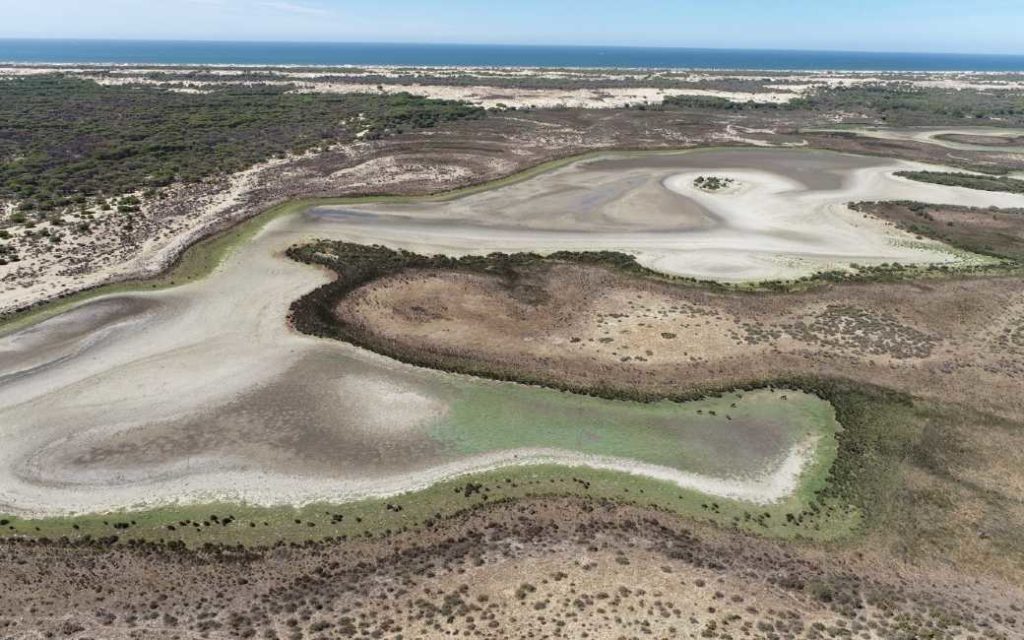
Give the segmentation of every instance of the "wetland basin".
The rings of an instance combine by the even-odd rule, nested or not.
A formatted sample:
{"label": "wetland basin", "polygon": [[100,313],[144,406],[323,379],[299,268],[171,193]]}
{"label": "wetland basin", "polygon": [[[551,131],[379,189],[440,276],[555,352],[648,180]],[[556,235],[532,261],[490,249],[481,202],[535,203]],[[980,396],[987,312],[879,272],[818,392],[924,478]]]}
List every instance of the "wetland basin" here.
{"label": "wetland basin", "polygon": [[[620,471],[735,500],[767,504],[793,494],[811,470],[819,474],[834,453],[835,418],[828,403],[806,394],[761,391],[692,403],[639,403],[605,400],[415,368],[345,344],[299,335],[285,323],[290,303],[332,276],[283,257],[286,247],[319,238],[382,244],[419,251],[461,254],[503,250],[614,249],[636,255],[642,263],[664,272],[718,279],[758,279],[804,273],[846,262],[953,262],[970,259],[937,243],[919,241],[844,207],[849,200],[906,199],[980,206],[1021,206],[1024,197],[902,181],[890,174],[924,165],[811,151],[710,150],[681,154],[633,154],[592,158],[512,185],[448,201],[323,206],[270,220],[249,242],[237,247],[209,277],[166,290],[105,295],[0,340],[0,511],[39,516],[230,500],[262,505],[338,502],[423,488],[443,478],[510,465],[554,463]],[[711,194],[692,187],[694,175],[732,176],[736,187]]]}

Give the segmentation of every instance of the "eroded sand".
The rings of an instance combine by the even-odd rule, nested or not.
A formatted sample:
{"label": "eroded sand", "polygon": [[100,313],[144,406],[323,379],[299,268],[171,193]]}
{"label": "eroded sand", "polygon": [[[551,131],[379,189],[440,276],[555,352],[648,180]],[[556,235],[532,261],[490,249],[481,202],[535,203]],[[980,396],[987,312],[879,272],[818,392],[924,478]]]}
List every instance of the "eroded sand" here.
{"label": "eroded sand", "polygon": [[[811,451],[806,431],[780,429],[767,445],[740,452],[757,438],[739,435],[711,458],[758,461],[732,473],[695,472],[618,458],[529,448],[466,455],[423,436],[458,403],[498,384],[407,367],[346,345],[295,334],[284,324],[289,303],[330,276],[282,257],[287,246],[319,237],[388,244],[423,251],[465,253],[498,250],[615,249],[637,254],[643,263],[672,273],[729,279],[778,277],[847,262],[945,262],[956,258],[939,245],[916,243],[841,206],[848,200],[896,198],[986,206],[1021,206],[1022,197],[900,181],[889,173],[917,165],[815,152],[746,150],[605,159],[575,165],[520,184],[446,203],[319,210],[270,222],[253,241],[237,250],[210,278],[170,290],[105,297],[34,328],[0,339],[0,509],[37,515],[115,509],[193,500],[240,499],[259,504],[341,500],[416,488],[453,475],[508,464],[547,461],[615,469],[661,478],[687,488],[764,503],[791,493]],[[734,177],[739,185],[720,194],[692,190],[692,176],[702,173]],[[535,390],[507,384],[508,396],[496,411],[515,413],[535,404]]]}

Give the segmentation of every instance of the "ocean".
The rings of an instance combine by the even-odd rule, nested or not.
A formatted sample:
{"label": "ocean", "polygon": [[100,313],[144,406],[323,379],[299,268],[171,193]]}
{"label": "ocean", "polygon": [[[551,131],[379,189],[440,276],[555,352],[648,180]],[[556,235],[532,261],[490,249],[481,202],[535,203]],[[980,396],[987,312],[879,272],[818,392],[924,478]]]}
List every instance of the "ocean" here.
{"label": "ocean", "polygon": [[239,42],[186,41],[72,40],[28,40],[0,39],[0,62],[37,63],[307,65],[497,66],[797,70],[883,71],[888,70],[923,71],[972,71],[993,72],[1024,71],[1024,55],[1008,55],[720,49],[572,46],[472,45],[427,44]]}

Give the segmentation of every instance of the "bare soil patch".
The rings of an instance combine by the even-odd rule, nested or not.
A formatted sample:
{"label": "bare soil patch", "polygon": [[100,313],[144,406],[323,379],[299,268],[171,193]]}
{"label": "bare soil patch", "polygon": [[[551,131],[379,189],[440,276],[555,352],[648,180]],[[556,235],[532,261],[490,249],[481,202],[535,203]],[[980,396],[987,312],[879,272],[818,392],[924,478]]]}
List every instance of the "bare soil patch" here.
{"label": "bare soil patch", "polygon": [[1016,415],[1022,405],[1008,395],[1024,379],[1024,353],[1012,343],[1024,310],[1024,287],[1017,278],[953,280],[929,282],[844,285],[791,294],[756,294],[717,292],[643,279],[593,266],[553,262],[497,275],[439,270],[412,270],[382,278],[357,289],[338,303],[336,316],[364,342],[398,357],[478,373],[515,371],[528,380],[580,390],[616,389],[654,396],[673,396],[685,389],[723,387],[781,374],[838,375],[936,399],[958,398],[978,407],[989,401],[993,410]]}

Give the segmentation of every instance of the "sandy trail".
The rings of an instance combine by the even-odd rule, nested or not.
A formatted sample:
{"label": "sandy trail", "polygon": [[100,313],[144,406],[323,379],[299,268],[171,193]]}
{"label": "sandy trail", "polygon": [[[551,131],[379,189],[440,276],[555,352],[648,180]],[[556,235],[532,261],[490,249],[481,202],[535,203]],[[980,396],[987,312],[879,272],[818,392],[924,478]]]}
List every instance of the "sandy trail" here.
{"label": "sandy trail", "polygon": [[[452,408],[497,385],[506,395],[493,415],[517,414],[536,404],[538,389],[474,380],[406,366],[350,346],[296,334],[284,324],[289,303],[328,278],[328,274],[285,259],[281,252],[291,244],[324,237],[459,254],[497,250],[616,249],[636,254],[644,264],[672,273],[730,279],[778,277],[851,261],[947,262],[957,258],[939,245],[912,243],[895,231],[842,207],[849,200],[897,198],[985,206],[1023,206],[1024,197],[899,181],[889,174],[915,165],[814,152],[737,150],[607,159],[581,163],[523,183],[444,203],[317,210],[272,221],[249,243],[237,249],[211,277],[166,291],[102,297],[63,315],[0,340],[0,511],[47,515],[223,499],[269,504],[339,501],[418,488],[440,479],[502,465],[546,462],[614,469],[663,479],[683,487],[755,502],[769,502],[791,493],[813,450],[799,424],[754,451],[750,433],[709,454],[724,460],[757,460],[735,472],[710,474],[623,459],[525,447],[470,456],[438,446],[415,407],[424,406],[442,419]],[[734,176],[740,186],[725,193],[697,192],[691,176],[701,173]],[[389,428],[366,435],[381,423]]]}

